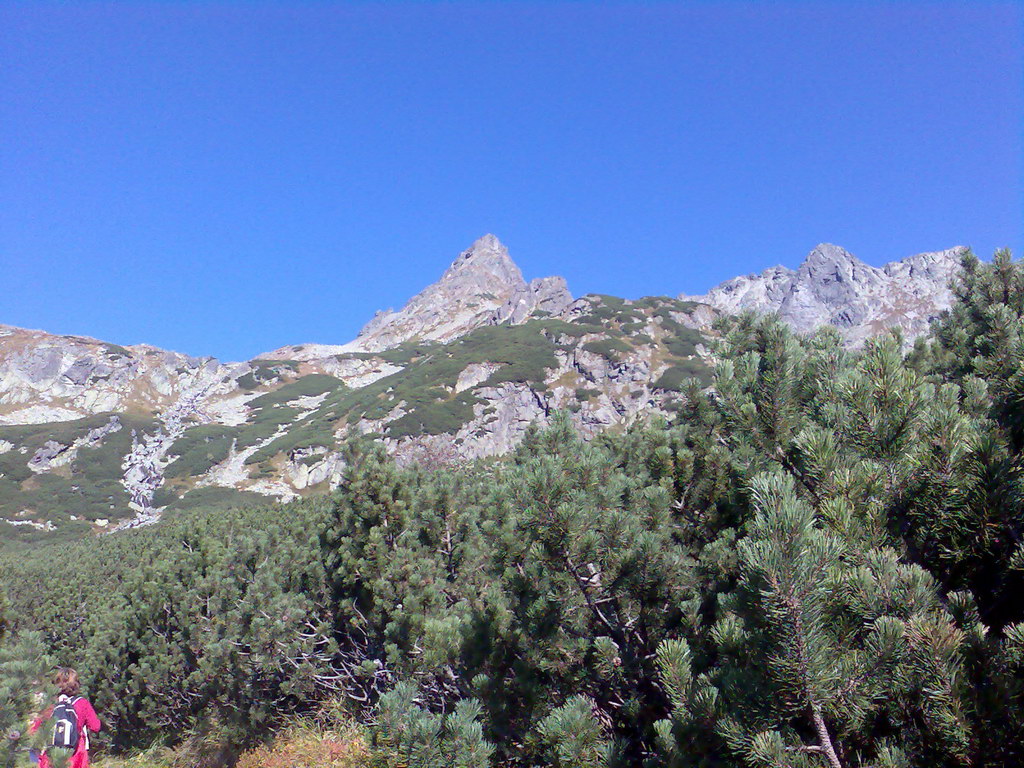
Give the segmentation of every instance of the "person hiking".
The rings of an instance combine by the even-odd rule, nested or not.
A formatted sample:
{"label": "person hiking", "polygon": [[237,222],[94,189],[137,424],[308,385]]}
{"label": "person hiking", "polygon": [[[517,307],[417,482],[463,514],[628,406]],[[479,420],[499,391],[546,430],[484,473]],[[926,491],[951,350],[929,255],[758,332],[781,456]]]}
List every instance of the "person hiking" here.
{"label": "person hiking", "polygon": [[39,768],[54,768],[55,758],[58,765],[66,763],[67,768],[88,768],[89,733],[101,730],[102,725],[91,703],[80,694],[80,685],[77,672],[70,668],[60,668],[53,679],[59,693],[56,702],[41,714],[31,726],[30,732],[34,732],[47,725],[54,730],[50,744],[39,756]]}

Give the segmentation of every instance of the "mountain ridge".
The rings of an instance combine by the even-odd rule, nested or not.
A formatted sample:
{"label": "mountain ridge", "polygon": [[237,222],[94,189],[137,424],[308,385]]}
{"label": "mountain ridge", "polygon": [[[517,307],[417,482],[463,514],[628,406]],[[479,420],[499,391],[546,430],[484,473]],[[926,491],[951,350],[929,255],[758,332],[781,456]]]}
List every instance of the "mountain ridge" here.
{"label": "mountain ridge", "polygon": [[961,256],[969,250],[961,245],[940,251],[919,253],[878,267],[868,265],[840,246],[824,243],[815,247],[795,270],[777,264],[758,273],[730,278],[701,295],[680,294],[681,299],[706,303],[726,313],[775,311],[798,332],[809,332],[822,325],[831,325],[837,328],[851,346],[860,346],[870,336],[894,326],[899,327],[910,340],[926,332],[930,322],[952,303],[949,284],[959,268]]}
{"label": "mountain ridge", "polygon": [[347,344],[297,344],[237,364],[172,352],[144,344],[125,347],[91,338],[0,326],[0,542],[85,534],[153,523],[166,511],[265,500],[287,500],[336,487],[344,466],[341,444],[353,434],[379,439],[400,462],[449,463],[503,454],[516,446],[532,423],[546,423],[555,411],[566,411],[580,432],[588,437],[656,414],[669,418],[684,400],[688,379],[710,382],[710,344],[719,315],[741,310],[778,311],[801,332],[830,322],[855,346],[893,321],[912,337],[949,301],[947,284],[962,249],[920,254],[875,269],[838,246],[820,244],[797,269],[778,267],[728,281],[702,297],[649,297],[633,300],[594,295],[573,298],[561,277],[526,280],[503,244],[487,234],[458,255],[440,277],[400,308],[379,313]]}

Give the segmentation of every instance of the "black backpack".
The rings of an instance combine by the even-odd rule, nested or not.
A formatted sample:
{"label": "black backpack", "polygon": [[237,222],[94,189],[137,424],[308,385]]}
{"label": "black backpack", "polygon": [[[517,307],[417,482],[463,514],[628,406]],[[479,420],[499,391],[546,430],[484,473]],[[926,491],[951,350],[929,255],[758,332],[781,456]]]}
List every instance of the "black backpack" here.
{"label": "black backpack", "polygon": [[74,705],[81,697],[70,698],[66,696],[59,696],[51,717],[54,722],[52,745],[56,747],[67,748],[73,750],[77,747],[80,736],[80,732],[77,713],[75,712]]}

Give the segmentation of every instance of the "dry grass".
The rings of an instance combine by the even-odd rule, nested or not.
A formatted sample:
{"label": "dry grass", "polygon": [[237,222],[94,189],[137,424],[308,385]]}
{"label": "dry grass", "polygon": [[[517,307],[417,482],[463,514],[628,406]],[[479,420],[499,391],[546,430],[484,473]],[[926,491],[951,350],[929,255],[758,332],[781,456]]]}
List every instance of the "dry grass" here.
{"label": "dry grass", "polygon": [[126,757],[104,756],[89,760],[91,768],[172,768],[175,755],[171,750],[163,747],[156,747],[136,753]]}
{"label": "dry grass", "polygon": [[357,727],[352,726],[339,728],[325,729],[311,723],[300,723],[277,735],[273,742],[253,749],[243,754],[238,761],[236,768],[371,768],[371,752],[363,735]]}
{"label": "dry grass", "polygon": [[230,766],[237,768],[371,768],[374,764],[368,743],[361,728],[337,716],[323,713],[320,718],[293,722],[289,727],[275,734],[269,743],[255,747],[240,754],[223,741],[223,733],[215,727],[200,728],[175,749],[156,747],[126,756],[100,756],[92,762],[94,768],[226,768]]}

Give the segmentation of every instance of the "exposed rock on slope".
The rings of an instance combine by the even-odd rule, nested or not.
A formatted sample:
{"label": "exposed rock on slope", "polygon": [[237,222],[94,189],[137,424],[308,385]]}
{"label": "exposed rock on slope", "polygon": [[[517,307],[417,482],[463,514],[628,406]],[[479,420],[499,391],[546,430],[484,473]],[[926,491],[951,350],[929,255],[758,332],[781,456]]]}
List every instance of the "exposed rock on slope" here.
{"label": "exposed rock on slope", "polygon": [[90,430],[83,436],[66,445],[54,440],[47,440],[42,447],[35,451],[28,463],[29,470],[35,473],[41,473],[51,471],[58,467],[70,464],[77,458],[78,450],[83,447],[96,447],[102,444],[103,438],[112,433],[119,431],[122,427],[117,416],[111,416],[109,421],[105,424]]}
{"label": "exposed rock on slope", "polygon": [[732,278],[702,296],[682,297],[704,302],[726,313],[778,311],[785,321],[800,332],[807,332],[826,324],[834,325],[852,346],[859,346],[870,336],[893,326],[901,328],[909,341],[926,332],[930,321],[950,305],[952,298],[948,285],[959,268],[960,258],[967,249],[960,246],[939,252],[923,253],[877,268],[867,265],[842,248],[831,244],[821,244],[814,249],[796,271],[777,265],[758,274]]}
{"label": "exposed rock on slope", "polygon": [[[703,334],[714,314],[708,307],[662,297],[630,301],[612,297],[586,296],[574,302],[556,317],[535,319],[516,327],[480,328],[444,346],[416,348],[411,364],[402,372],[379,382],[372,401],[376,404],[355,424],[360,432],[380,434],[388,448],[402,461],[417,461],[427,457],[470,459],[502,454],[514,447],[532,423],[544,423],[555,411],[567,410],[582,433],[589,435],[657,413],[667,416],[679,401],[679,389],[688,378],[708,378]],[[436,393],[425,403],[412,384],[423,377],[434,385]]]}
{"label": "exposed rock on slope", "polygon": [[123,347],[80,336],[60,336],[8,326],[0,326],[0,424],[48,423],[133,408],[158,409],[172,404],[183,390],[224,378],[230,370],[210,358],[197,358],[144,345]]}

